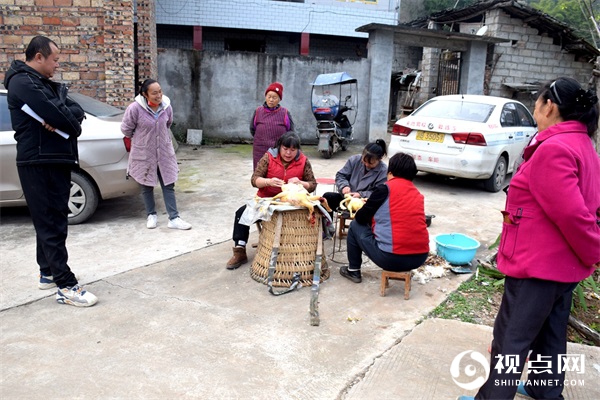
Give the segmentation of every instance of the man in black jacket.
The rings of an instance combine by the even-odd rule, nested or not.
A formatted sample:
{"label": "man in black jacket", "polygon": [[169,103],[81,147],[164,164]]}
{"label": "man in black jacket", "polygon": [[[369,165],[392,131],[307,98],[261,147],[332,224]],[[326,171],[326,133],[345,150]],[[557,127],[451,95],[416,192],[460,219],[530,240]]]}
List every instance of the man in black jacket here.
{"label": "man in black jacket", "polygon": [[[97,297],[82,288],[67,264],[68,255],[66,245],[68,226],[68,204],[70,193],[70,171],[78,166],[77,138],[81,133],[81,122],[86,114],[78,104],[67,98],[67,89],[65,85],[50,80],[58,66],[60,52],[56,43],[43,35],[32,38],[25,52],[26,61],[14,60],[6,74],[4,84],[9,93],[7,98],[17,145],[17,165],[20,181],[36,232],[37,248],[37,259],[40,269],[39,289],[58,288],[56,296],[57,302],[82,307],[93,306],[97,301]],[[35,120],[31,112],[24,111],[25,105],[44,121]]]}

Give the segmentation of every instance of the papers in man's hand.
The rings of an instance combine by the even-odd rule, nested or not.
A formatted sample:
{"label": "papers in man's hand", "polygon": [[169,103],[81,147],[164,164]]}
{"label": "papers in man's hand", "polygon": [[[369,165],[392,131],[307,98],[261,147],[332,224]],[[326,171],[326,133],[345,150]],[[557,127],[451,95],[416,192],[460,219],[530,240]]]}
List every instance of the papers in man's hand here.
{"label": "papers in man's hand", "polygon": [[[43,124],[45,123],[43,119],[34,111],[26,104],[25,103],[22,107],[22,111],[23,111],[38,121]],[[54,132],[58,134],[64,138],[64,139],[68,139],[69,135],[66,133],[58,129],[57,128]]]}

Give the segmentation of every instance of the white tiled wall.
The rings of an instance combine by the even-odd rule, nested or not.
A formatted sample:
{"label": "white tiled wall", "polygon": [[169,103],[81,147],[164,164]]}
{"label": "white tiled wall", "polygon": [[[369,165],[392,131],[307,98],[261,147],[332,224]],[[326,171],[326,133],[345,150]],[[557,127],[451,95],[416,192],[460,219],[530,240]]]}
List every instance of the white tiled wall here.
{"label": "white tiled wall", "polygon": [[183,25],[293,32],[305,32],[313,34],[360,37],[367,37],[367,33],[360,33],[355,31],[358,27],[372,23],[387,24],[392,25],[396,24],[396,13],[392,6],[390,10],[382,9],[381,4],[389,4],[391,0],[380,0],[376,3],[381,7],[355,1],[348,3],[341,1],[321,2],[315,5],[309,0],[305,3],[296,3],[266,0],[157,0],[156,7],[156,24]]}

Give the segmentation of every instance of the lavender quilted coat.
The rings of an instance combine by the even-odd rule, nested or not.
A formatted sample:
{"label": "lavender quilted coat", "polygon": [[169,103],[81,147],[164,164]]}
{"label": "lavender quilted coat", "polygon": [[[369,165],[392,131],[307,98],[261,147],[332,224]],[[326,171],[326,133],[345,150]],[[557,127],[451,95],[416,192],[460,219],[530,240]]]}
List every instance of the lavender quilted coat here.
{"label": "lavender quilted coat", "polygon": [[176,157],[169,130],[173,120],[170,99],[163,95],[162,100],[162,109],[156,114],[148,107],[144,96],[138,95],[133,103],[129,105],[125,112],[121,126],[122,133],[126,136],[131,138],[131,149],[128,166],[128,175],[141,184],[147,186],[155,186],[159,184],[157,170],[159,168],[165,186],[177,181],[179,171]]}

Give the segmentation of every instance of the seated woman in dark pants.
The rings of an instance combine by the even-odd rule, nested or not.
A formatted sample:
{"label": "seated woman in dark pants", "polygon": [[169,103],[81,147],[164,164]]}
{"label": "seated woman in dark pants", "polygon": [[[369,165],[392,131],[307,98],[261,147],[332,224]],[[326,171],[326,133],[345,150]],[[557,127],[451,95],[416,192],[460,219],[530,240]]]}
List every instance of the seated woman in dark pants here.
{"label": "seated woman in dark pants", "polygon": [[[259,161],[257,166],[251,178],[251,185],[258,188],[257,196],[262,198],[274,196],[281,193],[283,184],[292,183],[301,184],[309,193],[315,191],[317,184],[310,162],[300,149],[300,139],[294,132],[287,132],[278,139],[275,147],[268,150]],[[236,211],[232,238],[234,242],[233,255],[226,265],[226,269],[236,269],[248,261],[246,250],[250,227],[246,225],[240,224],[240,219],[246,208],[245,204]]]}
{"label": "seated woman in dark pants", "polygon": [[356,283],[362,282],[361,269],[363,251],[377,266],[385,270],[399,272],[408,271],[419,267],[426,261],[429,251],[429,237],[425,221],[424,198],[412,182],[418,172],[415,163],[410,155],[403,153],[397,153],[389,160],[389,164],[386,183],[377,187],[363,207],[357,212],[348,232],[347,243],[347,254],[349,265],[340,267],[340,274]]}
{"label": "seated woman in dark pants", "polygon": [[323,196],[332,210],[336,210],[346,194],[356,197],[369,198],[373,190],[379,185],[385,183],[386,177],[387,165],[381,161],[386,154],[386,144],[383,139],[379,139],[374,142],[368,143],[364,148],[362,154],[358,154],[350,157],[345,164],[344,167],[337,172],[335,180],[338,192],[325,192]]}

